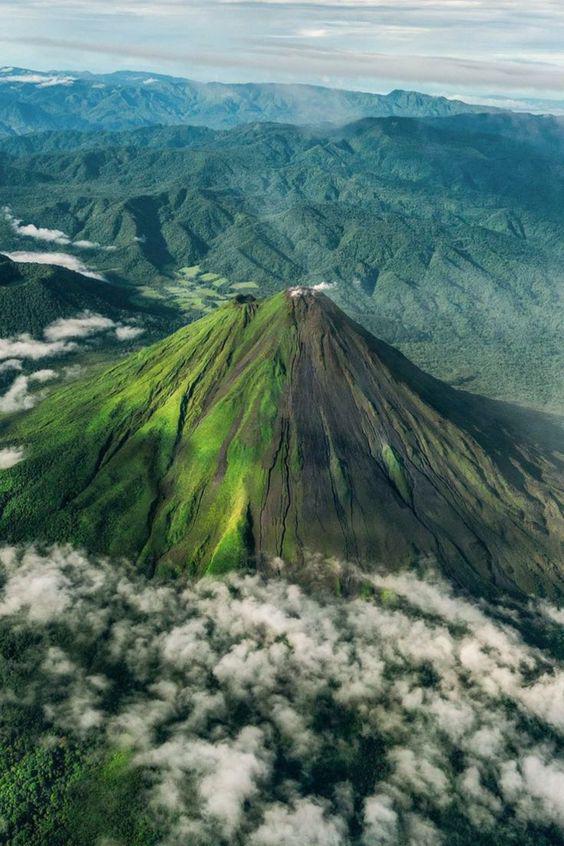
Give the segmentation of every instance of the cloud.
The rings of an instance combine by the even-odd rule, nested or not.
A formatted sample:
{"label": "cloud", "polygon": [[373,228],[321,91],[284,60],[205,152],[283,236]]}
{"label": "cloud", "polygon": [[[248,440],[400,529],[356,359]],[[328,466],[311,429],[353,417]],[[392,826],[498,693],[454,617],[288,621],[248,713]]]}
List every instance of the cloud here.
{"label": "cloud", "polygon": [[129,326],[119,326],[115,331],[116,338],[120,341],[132,340],[141,335],[144,331],[141,327]]}
{"label": "cloud", "polygon": [[[42,340],[35,339],[25,333],[9,338],[0,338],[0,373],[23,370],[23,359],[34,361],[66,355],[79,349],[79,341],[104,333],[113,331],[117,340],[121,342],[135,339],[144,332],[143,328],[131,325],[124,325],[100,314],[86,311],[72,318],[60,318],[45,327]],[[58,374],[53,369],[45,369],[17,376],[8,389],[0,398],[0,414],[12,413],[32,409],[43,397],[45,392],[34,390],[35,386],[57,378]],[[72,379],[81,375],[82,369],[79,365],[63,368],[63,378]]]}
{"label": "cloud", "polygon": [[61,318],[56,320],[44,329],[44,336],[48,341],[53,342],[64,340],[71,338],[85,338],[110,329],[115,327],[116,323],[111,319],[98,314],[86,312],[81,315],[74,318]]}
{"label": "cloud", "polygon": [[66,253],[58,252],[6,251],[1,253],[16,262],[23,263],[32,263],[63,267],[87,277],[102,281],[106,281],[104,276],[90,269],[76,257]]}
{"label": "cloud", "polygon": [[[2,373],[15,370],[19,371],[23,369],[23,362],[18,359],[9,359],[0,363],[0,373]],[[1,345],[1,339],[0,342]]]}
{"label": "cloud", "polygon": [[9,469],[21,462],[25,456],[25,450],[21,447],[8,447],[0,449],[0,470]]}
{"label": "cloud", "polygon": [[44,715],[46,735],[84,738],[109,750],[124,747],[148,784],[147,802],[163,844],[241,842],[256,846],[290,846],[298,844],[420,846],[485,839],[499,845],[553,842],[564,825],[561,695],[563,668],[549,647],[543,652],[528,644],[523,635],[557,626],[542,606],[506,609],[464,599],[435,573],[365,577],[366,597],[336,598],[321,591],[314,595],[289,582],[234,574],[221,581],[203,580],[194,585],[148,583],[124,565],[90,557],[71,548],[6,547],[0,550],[0,626],[36,633],[18,666],[22,684]]}
{"label": "cloud", "polygon": [[[34,361],[66,355],[79,349],[79,341],[101,334],[113,331],[118,341],[134,340],[146,331],[141,327],[133,325],[126,325],[94,312],[85,311],[71,318],[60,318],[54,321],[43,330],[43,339],[35,339],[26,333],[8,338],[0,338],[0,373],[23,370],[23,359]],[[17,377],[9,390],[0,401],[0,408],[5,411],[19,409],[32,407],[35,403],[28,390],[30,382],[42,379],[36,372],[30,375]],[[75,368],[65,368],[71,378],[81,371]],[[53,371],[38,371],[39,374]]]}
{"label": "cloud", "polygon": [[[351,0],[304,0],[273,2],[266,0],[202,0],[158,3],[127,0],[114,4],[101,0],[94,5],[60,0],[52,4],[50,25],[46,27],[32,0],[24,0],[14,8],[14,21],[4,36],[6,55],[23,56],[46,64],[58,60],[67,64],[71,53],[82,66],[85,60],[103,70],[131,67],[133,60],[150,74],[174,64],[187,74],[227,81],[271,81],[306,82],[375,91],[402,86],[434,93],[438,90],[484,96],[501,91],[521,94],[561,92],[564,69],[561,47],[564,34],[564,6],[553,0],[540,0],[532,7],[528,0],[453,2],[449,0],[398,0],[394,2]],[[97,25],[94,38],[85,25],[94,15]]]}
{"label": "cloud", "polygon": [[33,239],[50,243],[54,243],[63,246],[73,246],[79,249],[95,249],[100,248],[106,251],[114,250],[114,247],[102,247],[99,243],[84,239],[72,240],[67,234],[60,230],[51,229],[44,227],[38,227],[34,224],[25,224],[19,219],[14,216],[10,207],[6,206],[3,210],[5,219],[10,225],[15,234],[21,237],[29,237]]}
{"label": "cloud", "polygon": [[56,75],[46,75],[30,72],[22,74],[0,73],[0,84],[16,84],[14,83],[35,85],[41,88],[45,88],[60,85],[68,86],[72,84],[76,81],[75,77]]}
{"label": "cloud", "polygon": [[328,30],[324,28],[303,28],[296,31],[296,37],[303,38],[322,38],[328,35]]}
{"label": "cloud", "polygon": [[114,329],[115,336],[118,341],[134,340],[146,331],[141,327],[122,324],[99,314],[86,311],[74,318],[59,318],[44,329],[44,337],[50,342],[65,341],[69,339],[76,339],[85,338]]}
{"label": "cloud", "polygon": [[75,350],[77,344],[60,341],[49,342],[41,340],[35,340],[28,333],[24,333],[10,338],[0,338],[0,360],[8,359],[10,362],[10,369],[14,369],[18,370],[22,368],[14,365],[15,359],[29,359],[34,361],[39,359],[62,355]]}
{"label": "cloud", "polygon": [[310,846],[345,846],[347,840],[345,836],[345,827],[340,819],[330,817],[321,803],[304,799],[300,799],[290,807],[281,804],[267,809],[264,816],[264,821],[253,835],[251,841],[252,846],[302,846],[306,843]]}
{"label": "cloud", "polygon": [[322,282],[312,286],[296,286],[288,289],[291,297],[295,298],[309,294],[314,294],[317,292],[321,292],[334,289],[336,287],[336,283]]}
{"label": "cloud", "polygon": [[0,413],[12,413],[32,409],[42,397],[43,393],[32,392],[30,387],[36,383],[43,384],[56,378],[58,373],[49,369],[35,371],[35,372],[29,375],[21,375],[16,378],[6,393],[0,397]]}
{"label": "cloud", "polygon": [[72,242],[74,247],[81,249],[93,249],[100,248],[101,245],[97,242],[95,242],[88,240],[77,240]]}

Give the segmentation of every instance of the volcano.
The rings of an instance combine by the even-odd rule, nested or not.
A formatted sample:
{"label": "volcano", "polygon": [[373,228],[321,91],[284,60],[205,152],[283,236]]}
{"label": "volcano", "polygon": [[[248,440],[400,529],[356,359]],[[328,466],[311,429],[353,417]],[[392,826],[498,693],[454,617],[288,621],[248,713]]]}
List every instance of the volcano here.
{"label": "volcano", "polygon": [[158,343],[134,354],[94,377],[51,394],[41,405],[3,430],[2,443],[23,445],[26,459],[0,474],[0,536],[11,541],[71,542],[113,556],[127,556],[151,573],[216,574],[278,558],[306,567],[310,553],[322,559],[335,556],[366,568],[396,570],[432,557],[458,583],[477,591],[508,590],[526,594],[561,595],[564,584],[556,459],[514,435],[488,412],[481,399],[453,389],[419,370],[397,351],[368,334],[319,291],[299,287],[261,302],[242,296]]}

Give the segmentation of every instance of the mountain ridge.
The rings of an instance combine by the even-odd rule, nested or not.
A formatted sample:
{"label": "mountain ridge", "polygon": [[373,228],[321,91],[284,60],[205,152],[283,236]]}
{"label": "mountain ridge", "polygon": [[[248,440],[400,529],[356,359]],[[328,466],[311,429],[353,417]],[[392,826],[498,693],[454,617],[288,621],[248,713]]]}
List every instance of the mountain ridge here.
{"label": "mountain ridge", "polygon": [[190,123],[220,128],[226,128],[258,120],[270,120],[303,124],[328,123],[339,124],[370,115],[444,116],[464,112],[496,112],[497,108],[477,106],[448,98],[397,89],[385,95],[305,84],[199,82],[195,80],[150,73],[122,71],[107,75],[65,71],[38,72],[20,68],[0,68],[0,127],[7,136],[54,129],[102,129],[117,130],[156,124]]}

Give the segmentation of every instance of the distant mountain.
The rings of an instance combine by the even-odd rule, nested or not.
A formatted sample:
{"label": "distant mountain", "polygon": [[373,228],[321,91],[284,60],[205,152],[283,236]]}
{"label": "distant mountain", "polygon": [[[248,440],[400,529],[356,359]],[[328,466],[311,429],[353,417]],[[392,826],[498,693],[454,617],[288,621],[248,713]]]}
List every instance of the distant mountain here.
{"label": "distant mountain", "polygon": [[117,556],[133,557],[144,569],[199,575],[258,565],[275,555],[306,568],[310,553],[393,570],[432,555],[458,583],[483,592],[501,589],[558,596],[564,587],[561,552],[562,524],[559,514],[554,459],[511,437],[475,398],[454,391],[420,371],[395,350],[366,333],[322,294],[308,289],[294,289],[259,303],[251,297],[241,297],[156,345],[143,350],[92,379],[56,393],[5,433],[1,441],[25,447],[26,459],[0,476],[0,531],[7,540],[68,541]]}
{"label": "distant mountain", "polygon": [[[230,284],[247,285],[264,296],[293,284],[330,284],[329,294],[354,318],[438,377],[497,398],[542,406],[562,407],[562,321],[560,282],[564,275],[564,124],[553,118],[505,114],[467,115],[435,120],[396,118],[367,119],[338,129],[314,129],[269,123],[218,131],[197,127],[149,127],[122,133],[52,133],[8,139],[0,147],[0,183],[3,199],[25,223],[65,231],[70,237],[113,246],[114,252],[91,250],[92,264],[115,282],[137,285],[191,317],[202,315],[206,302],[223,298]],[[45,244],[18,236],[7,221],[0,221],[0,243],[6,250],[45,249]]]}
{"label": "distant mountain", "polygon": [[105,75],[53,71],[46,73],[16,68],[1,68],[0,73],[0,132],[17,135],[46,130],[83,130],[92,129],[121,130],[157,124],[170,125],[183,123],[225,128],[256,121],[271,121],[304,124],[342,124],[365,117],[396,115],[414,117],[440,117],[467,112],[484,112],[492,109],[410,91],[397,90],[385,95],[301,85],[248,83],[243,84],[204,83],[186,79],[138,72],[121,72]]}

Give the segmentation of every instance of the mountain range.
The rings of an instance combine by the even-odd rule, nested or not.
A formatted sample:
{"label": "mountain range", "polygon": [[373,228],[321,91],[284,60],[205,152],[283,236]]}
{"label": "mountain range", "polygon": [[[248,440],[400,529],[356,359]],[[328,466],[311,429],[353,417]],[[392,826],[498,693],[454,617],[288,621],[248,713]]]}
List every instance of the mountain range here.
{"label": "mountain range", "polygon": [[25,449],[25,459],[1,475],[0,532],[8,541],[37,540],[72,543],[117,557],[126,556],[150,573],[215,574],[283,559],[303,568],[309,555],[334,556],[361,566],[392,571],[432,557],[456,582],[482,593],[502,590],[559,597],[564,586],[560,554],[563,533],[555,456],[520,438],[492,417],[479,399],[457,392],[420,371],[402,355],[355,324],[324,294],[311,289],[295,288],[263,301],[242,295],[154,346],[143,349],[94,377],[54,393],[38,407],[3,430],[2,442]]}
{"label": "mountain range", "polygon": [[[440,119],[374,118],[335,129],[315,129],[264,123],[218,131],[202,127],[152,127],[117,133],[53,132],[4,140],[0,145],[0,183],[5,200],[24,224],[65,233],[71,251],[117,285],[134,286],[138,296],[147,295],[192,320],[244,285],[263,297],[294,284],[326,284],[330,294],[351,316],[439,378],[492,397],[555,410],[561,409],[562,342],[561,281],[564,274],[564,240],[561,211],[564,204],[564,129],[557,118],[502,114],[466,114]],[[61,250],[60,246],[15,232],[12,218],[0,222],[0,237],[5,250]],[[74,248],[70,241],[91,244],[89,251]]]}
{"label": "mountain range", "polygon": [[0,135],[16,135],[47,130],[120,130],[157,124],[189,124],[225,128],[256,121],[270,121],[311,124],[341,124],[362,118],[389,115],[437,117],[468,112],[496,111],[490,108],[411,91],[395,90],[386,95],[327,88],[318,86],[265,83],[231,84],[197,81],[158,74],[124,71],[103,75],[62,71],[40,72],[21,68],[0,68]]}

